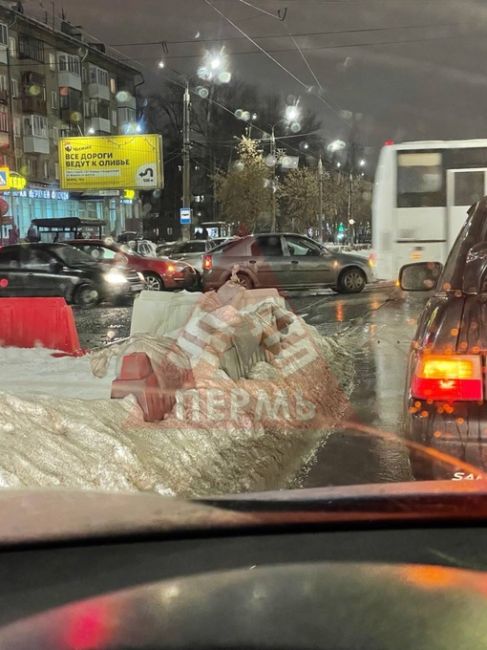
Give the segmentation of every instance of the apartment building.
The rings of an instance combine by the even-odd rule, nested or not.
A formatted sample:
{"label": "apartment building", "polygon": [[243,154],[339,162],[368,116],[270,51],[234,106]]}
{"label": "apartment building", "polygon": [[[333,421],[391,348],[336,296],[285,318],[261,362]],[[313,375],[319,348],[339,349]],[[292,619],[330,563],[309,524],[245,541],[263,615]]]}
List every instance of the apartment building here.
{"label": "apartment building", "polygon": [[129,218],[134,217],[132,201],[109,192],[94,194],[66,192],[59,189],[58,138],[78,135],[127,133],[135,129],[136,113],[135,85],[143,79],[136,69],[107,53],[103,44],[91,42],[83,32],[66,21],[45,14],[44,19],[25,15],[21,4],[0,0],[0,165],[6,165],[28,179],[25,189],[4,193],[13,219],[23,235],[34,217],[89,216],[107,220],[113,230],[117,211]]}

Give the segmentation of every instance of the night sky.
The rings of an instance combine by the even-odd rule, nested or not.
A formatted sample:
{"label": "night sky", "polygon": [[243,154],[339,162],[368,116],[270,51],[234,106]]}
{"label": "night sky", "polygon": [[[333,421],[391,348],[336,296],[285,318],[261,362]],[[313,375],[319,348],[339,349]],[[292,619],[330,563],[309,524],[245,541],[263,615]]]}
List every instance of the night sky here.
{"label": "night sky", "polygon": [[[167,41],[169,52],[163,56],[171,67],[182,72],[194,72],[198,67],[205,49],[225,48],[233,75],[260,86],[300,97],[300,102],[320,113],[327,138],[347,137],[350,127],[349,112],[357,114],[358,138],[362,144],[377,148],[387,137],[396,140],[487,137],[487,2],[477,0],[210,0],[214,5],[250,36],[277,35],[273,38],[258,39],[258,43],[299,79],[302,85],[243,38],[236,40],[241,34],[203,0],[125,0],[126,10],[118,10],[115,18],[113,0],[63,0],[64,10],[69,20],[107,44],[121,44],[152,41]],[[167,73],[156,70],[162,51],[161,46],[137,45],[126,47],[120,45],[116,49],[140,64],[146,78],[145,92],[156,89],[158,82]],[[318,85],[289,34],[305,34],[295,38],[323,89],[321,102],[313,95]],[[40,5],[40,0],[25,0],[26,12]],[[206,43],[193,39],[198,31],[201,39],[229,39]],[[288,12],[283,22],[276,17],[279,8],[282,16],[286,7]],[[310,93],[302,86],[315,86]],[[193,41],[188,43],[170,43],[179,40]]]}

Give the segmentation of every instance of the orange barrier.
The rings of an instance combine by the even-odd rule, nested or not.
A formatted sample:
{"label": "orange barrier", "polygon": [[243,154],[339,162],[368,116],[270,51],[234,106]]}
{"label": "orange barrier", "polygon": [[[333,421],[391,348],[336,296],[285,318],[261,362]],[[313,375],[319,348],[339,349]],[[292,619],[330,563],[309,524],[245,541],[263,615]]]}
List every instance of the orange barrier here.
{"label": "orange barrier", "polygon": [[0,298],[0,345],[24,348],[31,348],[39,346],[77,356],[84,354],[81,348],[72,310],[61,297],[26,297],[24,298]]}
{"label": "orange barrier", "polygon": [[138,352],[123,355],[119,376],[112,382],[111,398],[119,399],[129,395],[134,395],[143,412],[144,420],[151,422],[162,420],[166,414],[171,411],[176,401],[176,392],[180,389],[195,386],[191,368],[181,368],[176,366],[170,361],[166,359],[159,364],[154,366],[146,353]]}

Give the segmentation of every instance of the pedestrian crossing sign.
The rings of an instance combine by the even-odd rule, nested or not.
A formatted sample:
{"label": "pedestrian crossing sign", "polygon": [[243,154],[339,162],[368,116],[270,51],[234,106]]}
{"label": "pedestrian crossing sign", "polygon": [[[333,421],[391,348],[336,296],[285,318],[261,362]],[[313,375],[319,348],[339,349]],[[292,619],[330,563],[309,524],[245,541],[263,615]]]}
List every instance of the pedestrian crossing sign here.
{"label": "pedestrian crossing sign", "polygon": [[5,191],[9,189],[10,185],[10,171],[8,167],[0,167],[0,191]]}

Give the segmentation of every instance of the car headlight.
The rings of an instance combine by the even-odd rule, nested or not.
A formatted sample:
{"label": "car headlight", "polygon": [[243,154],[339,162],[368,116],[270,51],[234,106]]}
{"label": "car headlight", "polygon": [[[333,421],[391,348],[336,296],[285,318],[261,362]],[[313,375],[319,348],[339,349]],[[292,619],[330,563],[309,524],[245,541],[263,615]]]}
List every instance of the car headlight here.
{"label": "car headlight", "polygon": [[111,284],[123,284],[127,282],[127,278],[121,271],[113,269],[104,275],[106,281]]}

